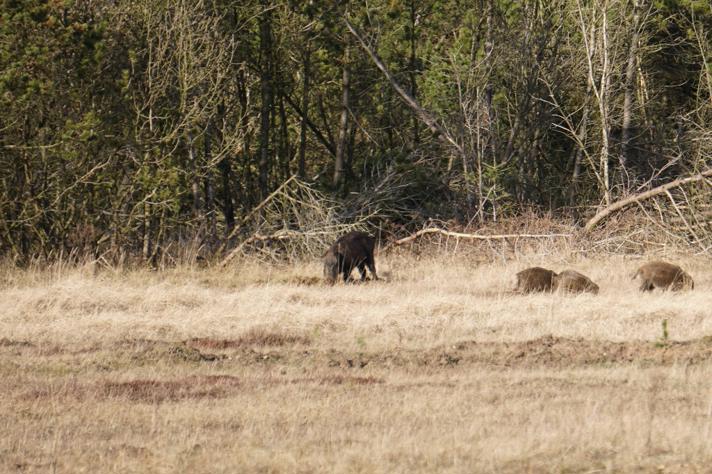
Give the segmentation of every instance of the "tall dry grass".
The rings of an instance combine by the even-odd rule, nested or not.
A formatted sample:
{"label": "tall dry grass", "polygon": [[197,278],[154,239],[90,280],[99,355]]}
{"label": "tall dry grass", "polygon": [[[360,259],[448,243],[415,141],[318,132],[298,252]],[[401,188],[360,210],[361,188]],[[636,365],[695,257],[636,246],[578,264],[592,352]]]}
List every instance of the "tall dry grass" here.
{"label": "tall dry grass", "polygon": [[[329,287],[321,284],[319,262],[277,267],[245,262],[225,270],[178,268],[161,272],[64,265],[22,271],[6,267],[1,272],[3,309],[0,315],[0,430],[0,470],[27,472],[526,472],[653,471],[660,467],[677,472],[704,471],[712,460],[712,381],[709,376],[712,353],[712,276],[707,259],[669,255],[696,279],[695,292],[640,294],[630,276],[646,258],[628,256],[584,257],[574,249],[551,246],[494,258],[460,248],[433,256],[415,256],[406,251],[379,257],[377,264],[385,281]],[[511,294],[515,272],[530,265],[578,269],[601,286],[600,295]],[[667,320],[669,337],[662,341],[661,321]]]}

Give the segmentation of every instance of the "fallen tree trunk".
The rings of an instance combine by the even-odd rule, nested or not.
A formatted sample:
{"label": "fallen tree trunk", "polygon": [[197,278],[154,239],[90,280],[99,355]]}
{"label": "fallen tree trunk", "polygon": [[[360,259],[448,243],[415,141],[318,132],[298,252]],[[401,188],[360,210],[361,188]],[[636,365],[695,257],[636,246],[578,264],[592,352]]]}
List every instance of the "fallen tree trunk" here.
{"label": "fallen tree trunk", "polygon": [[454,232],[434,227],[430,227],[421,230],[407,237],[395,241],[390,245],[401,245],[412,241],[424,235],[433,234],[438,234],[446,236],[471,240],[498,240],[524,238],[534,239],[545,238],[565,238],[574,235],[569,233],[565,234],[558,233],[554,234],[503,234],[487,235],[464,233]]}
{"label": "fallen tree trunk", "polygon": [[612,214],[633,204],[635,204],[661,194],[665,193],[671,189],[687,184],[704,180],[706,178],[712,176],[712,168],[696,175],[685,178],[678,179],[657,187],[645,192],[634,195],[616,202],[608,206],[599,212],[585,224],[585,231],[591,231],[598,223]]}

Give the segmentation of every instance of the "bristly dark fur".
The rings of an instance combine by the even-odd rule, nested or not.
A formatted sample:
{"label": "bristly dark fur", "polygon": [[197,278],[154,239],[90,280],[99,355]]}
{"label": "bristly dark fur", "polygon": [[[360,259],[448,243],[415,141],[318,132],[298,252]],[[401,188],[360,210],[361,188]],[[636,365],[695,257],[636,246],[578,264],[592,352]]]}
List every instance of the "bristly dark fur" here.
{"label": "bristly dark fur", "polygon": [[338,239],[326,252],[323,257],[324,265],[324,276],[327,282],[333,284],[336,280],[339,274],[342,274],[344,281],[349,281],[353,269],[358,267],[362,281],[366,279],[366,268],[367,266],[374,280],[378,280],[374,257],[375,239],[371,236],[363,232],[357,231],[352,231]]}

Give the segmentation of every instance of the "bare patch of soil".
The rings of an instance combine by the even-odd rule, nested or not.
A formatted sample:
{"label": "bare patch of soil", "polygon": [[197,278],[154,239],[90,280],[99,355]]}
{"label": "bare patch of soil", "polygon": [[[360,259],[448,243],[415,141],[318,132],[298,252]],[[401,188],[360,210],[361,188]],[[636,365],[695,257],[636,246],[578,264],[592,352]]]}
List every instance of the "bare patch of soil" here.
{"label": "bare patch of soil", "polygon": [[330,375],[332,376],[318,377],[298,378],[289,380],[289,383],[295,384],[304,383],[315,383],[321,385],[365,385],[382,384],[386,381],[381,378],[372,377],[370,376],[366,377],[352,376],[348,375],[344,376],[340,375]]}
{"label": "bare patch of soil", "polygon": [[186,341],[186,345],[193,348],[217,350],[235,349],[246,347],[262,346],[277,347],[292,345],[310,345],[311,341],[309,337],[303,335],[295,334],[272,332],[256,329],[248,332],[236,339],[195,338]]}
{"label": "bare patch of soil", "polygon": [[33,345],[31,342],[14,340],[6,338],[2,337],[4,338],[0,338],[0,347],[32,347]]}
{"label": "bare patch of soil", "polygon": [[108,398],[121,398],[136,402],[144,402],[159,403],[168,401],[172,402],[191,399],[222,398],[228,395],[231,390],[241,385],[239,380],[235,377],[224,375],[218,376],[192,376],[181,379],[164,381],[147,379],[134,380],[127,382],[104,382],[101,386],[100,394]]}
{"label": "bare patch of soil", "polygon": [[124,340],[116,344],[116,350],[129,352],[130,357],[134,362],[141,363],[163,360],[175,362],[210,362],[225,358],[223,356],[214,354],[204,353],[198,349],[190,346],[185,343],[143,339]]}
{"label": "bare patch of soil", "polygon": [[[596,366],[627,365],[651,366],[690,365],[712,362],[712,336],[688,341],[630,341],[618,342],[547,336],[527,341],[503,342],[481,342],[470,340],[425,349],[399,348],[370,352],[310,348],[310,338],[302,335],[254,330],[236,339],[196,338],[181,342],[136,339],[121,341],[108,347],[91,347],[99,351],[108,351],[103,364],[140,366],[161,363],[199,363],[219,361],[232,365],[244,366],[274,364],[351,369],[400,367],[418,370],[424,366],[440,370],[472,365],[496,368],[566,368]],[[26,351],[38,351],[45,356],[55,354],[59,348],[0,339],[0,348],[4,347],[24,358]],[[82,356],[85,351],[74,351],[71,355]]]}
{"label": "bare patch of soil", "polygon": [[27,400],[50,400],[65,399],[84,400],[89,396],[90,392],[87,386],[79,383],[74,379],[70,379],[62,382],[56,382],[39,385],[21,394],[20,398]]}
{"label": "bare patch of soil", "polygon": [[35,343],[24,340],[16,340],[5,338],[0,338],[0,350],[4,349],[17,355],[29,353],[44,356],[50,356],[64,353],[65,351],[61,346],[45,343]]}
{"label": "bare patch of soil", "polygon": [[52,383],[34,388],[20,397],[26,400],[69,399],[81,401],[91,398],[98,399],[122,399],[133,402],[144,403],[159,403],[192,400],[225,398],[239,389],[254,389],[260,386],[312,384],[324,386],[345,385],[370,385],[386,383],[383,379],[370,376],[330,375],[318,377],[291,378],[262,378],[247,380],[241,380],[231,375],[218,375],[202,376],[195,375],[182,378],[168,380],[140,379],[122,382],[104,381],[97,384],[80,384],[73,379],[60,383]]}
{"label": "bare patch of soil", "polygon": [[34,343],[27,341],[19,341],[4,338],[0,340],[0,349],[6,348],[15,353],[15,355],[28,354],[46,357],[58,355],[68,355],[79,356],[106,351],[110,352],[113,357],[128,357],[132,363],[140,365],[149,362],[156,362],[162,360],[173,362],[208,362],[223,359],[223,355],[205,353],[195,347],[190,346],[183,342],[178,342],[144,339],[125,339],[107,345],[96,343],[81,347],[62,346],[46,343]]}
{"label": "bare patch of soil", "polygon": [[660,343],[647,341],[631,341],[621,342],[586,340],[581,338],[566,338],[546,336],[534,340],[510,343],[496,342],[489,343],[465,342],[455,345],[452,353],[461,358],[461,362],[512,367],[559,367],[628,364],[659,365],[688,364],[696,364],[706,361],[712,361],[712,338],[707,337],[690,341]]}
{"label": "bare patch of soil", "polygon": [[534,340],[511,342],[488,342],[466,341],[453,345],[443,346],[423,351],[403,349],[378,353],[367,353],[351,354],[333,351],[324,354],[331,367],[358,368],[368,366],[420,366],[449,367],[469,365],[518,368],[549,367],[557,368],[638,364],[644,366],[691,365],[712,361],[712,336],[690,341],[670,342],[631,341],[621,342],[586,340],[581,338],[567,338],[546,336]]}

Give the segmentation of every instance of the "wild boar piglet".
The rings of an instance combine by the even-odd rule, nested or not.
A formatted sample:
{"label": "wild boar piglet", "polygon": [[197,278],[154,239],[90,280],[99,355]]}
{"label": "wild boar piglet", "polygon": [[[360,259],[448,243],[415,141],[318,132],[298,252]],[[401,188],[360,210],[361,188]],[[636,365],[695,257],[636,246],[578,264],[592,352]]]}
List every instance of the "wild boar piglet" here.
{"label": "wild boar piglet", "polygon": [[599,293],[599,286],[586,276],[574,270],[564,270],[554,277],[554,289],[557,290],[573,293],[589,292],[595,294]]}
{"label": "wild boar piglet", "polygon": [[541,292],[553,291],[554,280],[557,274],[550,270],[540,267],[532,267],[521,271],[516,274],[516,284],[515,291],[520,293]]}
{"label": "wild boar piglet", "polygon": [[656,288],[667,290],[677,291],[683,289],[694,289],[694,282],[691,276],[676,265],[661,261],[652,261],[640,267],[631,279],[641,278],[640,291],[651,291]]}

